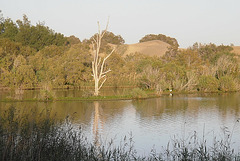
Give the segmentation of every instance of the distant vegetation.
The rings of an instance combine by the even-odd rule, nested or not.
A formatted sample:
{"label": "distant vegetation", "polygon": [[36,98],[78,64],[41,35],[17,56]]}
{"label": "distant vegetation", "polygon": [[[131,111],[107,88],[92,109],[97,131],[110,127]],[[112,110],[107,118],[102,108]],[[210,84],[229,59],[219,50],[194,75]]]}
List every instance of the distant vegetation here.
{"label": "distant vegetation", "polygon": [[[41,23],[34,25],[31,24],[26,15],[24,15],[22,20],[18,20],[14,22],[9,18],[0,17],[0,86],[23,89],[28,88],[77,88],[85,86],[93,86],[92,69],[92,56],[91,41],[94,37],[94,35],[88,40],[81,41],[74,36],[66,37],[62,34],[54,32],[53,30]],[[116,51],[108,59],[105,67],[112,69],[108,76],[105,86],[120,87],[128,86],[154,90],[161,92],[171,90],[178,92],[184,91],[189,92],[212,92],[221,91],[223,92],[240,90],[240,82],[239,57],[232,52],[232,47],[222,45],[218,46],[214,44],[202,44],[196,43],[191,47],[185,50],[178,49],[178,43],[176,39],[161,34],[157,35],[146,35],[139,42],[154,40],[160,40],[172,45],[163,57],[151,57],[138,53],[133,53],[124,57]],[[107,53],[112,48],[111,44],[121,46],[126,41],[119,35],[115,35],[111,32],[107,32],[103,39],[101,53]]]}
{"label": "distant vegetation", "polygon": [[[117,45],[121,45],[125,43],[125,40],[119,35],[115,35],[111,32],[107,31],[102,39],[102,44],[108,44],[108,43]],[[94,38],[96,39],[97,34],[96,34],[90,38],[90,43]]]}
{"label": "distant vegetation", "polygon": [[0,28],[1,34],[1,38],[6,38],[12,41],[20,43],[24,46],[28,46],[38,51],[46,46],[53,45],[62,46],[66,42],[66,38],[62,35],[64,34],[56,33],[47,27],[42,23],[39,23],[35,25],[37,26],[32,26],[26,15],[24,15],[22,20],[17,20],[15,24],[10,18],[5,19],[1,18],[1,24]]}
{"label": "distant vegetation", "polygon": [[167,43],[173,47],[178,48],[179,46],[179,45],[176,39],[174,38],[172,38],[162,34],[154,35],[155,34],[150,34],[145,36],[140,40],[139,41],[139,42],[143,42],[155,40],[160,40]]}

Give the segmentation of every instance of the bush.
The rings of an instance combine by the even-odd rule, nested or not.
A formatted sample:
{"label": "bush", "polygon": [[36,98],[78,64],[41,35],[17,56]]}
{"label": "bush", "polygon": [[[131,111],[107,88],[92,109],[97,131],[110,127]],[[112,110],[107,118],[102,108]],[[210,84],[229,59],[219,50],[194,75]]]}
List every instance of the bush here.
{"label": "bush", "polygon": [[208,76],[200,76],[198,85],[198,89],[201,91],[208,92],[212,92],[217,91],[219,86],[219,82],[218,79],[214,78],[216,77]]}
{"label": "bush", "polygon": [[40,90],[40,94],[39,99],[42,101],[52,101],[56,98],[55,95],[54,91],[50,90],[43,89],[45,90]]}
{"label": "bush", "polygon": [[236,84],[234,80],[231,76],[224,76],[220,78],[219,81],[219,86],[220,90],[225,92],[230,91],[235,91],[236,89]]}
{"label": "bush", "polygon": [[130,93],[131,97],[134,98],[138,98],[136,99],[142,98],[146,98],[147,96],[146,92],[139,88],[134,88]]}
{"label": "bush", "polygon": [[163,79],[161,79],[158,84],[163,91],[165,91],[169,89],[170,86],[171,88],[171,83],[166,81]]}

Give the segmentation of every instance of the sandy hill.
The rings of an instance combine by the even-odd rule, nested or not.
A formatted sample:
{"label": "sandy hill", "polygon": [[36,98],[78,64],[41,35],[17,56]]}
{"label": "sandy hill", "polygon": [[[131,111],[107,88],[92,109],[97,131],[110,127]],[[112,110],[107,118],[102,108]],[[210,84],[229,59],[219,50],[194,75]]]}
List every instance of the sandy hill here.
{"label": "sandy hill", "polygon": [[152,40],[154,41],[149,41],[140,43],[125,45],[126,49],[123,54],[123,56],[125,56],[132,53],[136,53],[136,52],[144,54],[150,56],[163,56],[170,46],[170,45],[166,43],[159,40]]}
{"label": "sandy hill", "polygon": [[[152,40],[154,41],[149,41],[140,43],[132,44],[126,44],[118,46],[112,44],[108,44],[112,47],[117,47],[117,48],[118,53],[122,55],[123,56],[129,55],[129,54],[138,52],[149,56],[159,56],[159,57],[163,56],[170,46],[170,45],[162,41],[158,40]],[[240,46],[233,46],[233,51],[231,52],[235,53],[240,56]],[[178,48],[181,50],[186,50],[186,48]]]}
{"label": "sandy hill", "polygon": [[233,52],[237,54],[238,55],[240,55],[240,46],[233,46]]}

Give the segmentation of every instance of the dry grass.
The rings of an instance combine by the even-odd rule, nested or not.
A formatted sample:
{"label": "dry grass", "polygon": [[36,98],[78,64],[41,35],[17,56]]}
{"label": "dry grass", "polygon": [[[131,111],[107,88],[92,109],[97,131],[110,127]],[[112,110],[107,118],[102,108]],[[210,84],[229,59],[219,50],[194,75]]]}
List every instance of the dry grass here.
{"label": "dry grass", "polygon": [[170,45],[162,41],[158,40],[151,40],[153,41],[141,42],[143,43],[130,44],[126,44],[118,46],[110,43],[108,45],[113,48],[116,48],[116,51],[121,55],[124,57],[127,55],[134,53],[139,53],[150,56],[158,56],[160,57],[164,55],[170,46]]}

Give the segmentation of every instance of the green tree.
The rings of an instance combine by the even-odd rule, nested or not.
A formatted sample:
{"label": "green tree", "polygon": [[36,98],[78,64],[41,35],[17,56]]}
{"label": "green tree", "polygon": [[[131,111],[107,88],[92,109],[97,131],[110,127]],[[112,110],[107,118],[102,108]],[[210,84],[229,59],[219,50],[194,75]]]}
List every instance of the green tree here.
{"label": "green tree", "polygon": [[224,76],[220,78],[219,81],[220,90],[226,92],[230,91],[234,91],[238,88],[235,87],[237,87],[236,83],[232,77],[230,76]]}
{"label": "green tree", "polygon": [[230,75],[235,76],[239,73],[239,68],[237,62],[237,60],[232,56],[225,54],[221,56],[216,60],[215,66],[216,68],[216,76],[219,80],[222,76]]}
{"label": "green tree", "polygon": [[201,91],[206,92],[213,92],[217,91],[219,86],[219,82],[218,79],[214,78],[216,77],[210,76],[200,76],[198,85],[198,89]]}
{"label": "green tree", "polygon": [[19,20],[16,21],[17,25],[18,25],[19,31],[17,35],[16,36],[16,41],[20,42],[24,45],[29,45],[30,43],[29,44],[32,35],[31,32],[31,26],[30,22],[25,14],[23,17],[23,21]]}
{"label": "green tree", "polygon": [[148,34],[150,35],[146,35],[140,40],[139,41],[140,43],[143,42],[155,40],[160,40],[167,43],[173,47],[178,48],[179,46],[179,45],[176,39],[174,38],[172,38],[162,34],[154,35],[156,34]]}
{"label": "green tree", "polygon": [[20,54],[24,56],[25,58],[31,55],[34,55],[36,52],[36,50],[28,46],[23,46],[21,43],[12,41],[9,39],[5,38],[1,38],[0,41],[0,49],[1,47],[0,53],[0,57],[4,58],[2,57],[9,55],[9,56],[13,56],[14,58],[18,56]]}
{"label": "green tree", "polygon": [[0,36],[4,30],[3,31],[4,27],[4,19],[1,9],[0,12]]}
{"label": "green tree", "polygon": [[25,16],[24,14],[22,22],[21,20],[17,20],[18,29],[19,31],[17,35],[16,36],[16,41],[20,42],[21,43],[25,46],[27,46],[27,45],[39,51],[39,50],[44,48],[45,46],[54,45],[61,46],[65,45],[66,41],[66,39],[63,34],[57,33],[56,33],[48,27],[43,24],[45,23],[39,23],[35,26],[31,25],[31,23],[28,19],[26,15]]}
{"label": "green tree", "polygon": [[0,29],[1,29],[0,38],[7,38],[14,41],[16,36],[18,33],[18,29],[15,23],[9,18],[7,19],[5,19],[4,22],[1,22]]}
{"label": "green tree", "polygon": [[73,45],[81,43],[80,39],[78,38],[73,35],[71,35],[71,36],[66,38],[67,40],[67,45]]}
{"label": "green tree", "polygon": [[29,65],[20,65],[19,67],[13,70],[14,73],[13,84],[15,87],[28,88],[34,88],[34,87],[36,83],[36,77],[34,72],[31,66]]}
{"label": "green tree", "polygon": [[80,86],[88,82],[91,78],[91,59],[90,61],[91,56],[89,53],[89,52],[84,45],[85,44],[75,44],[74,46],[73,44],[69,50],[65,52],[62,58],[62,64],[64,68],[64,70],[66,82],[67,85]]}
{"label": "green tree", "polygon": [[208,61],[213,64],[216,63],[217,59],[223,54],[229,53],[234,49],[230,46],[228,46],[222,45],[218,46],[212,43],[203,45],[204,44],[200,44],[196,43],[189,49],[196,51],[201,58],[206,61]]}
{"label": "green tree", "polygon": [[196,51],[193,51],[189,49],[185,50],[180,51],[182,50],[180,50],[173,60],[176,63],[182,66],[184,66],[189,69],[195,69],[202,65],[202,63],[203,63],[201,58]]}
{"label": "green tree", "polygon": [[[108,44],[108,43],[117,45],[121,45],[125,43],[125,41],[122,37],[121,35],[115,35],[114,33],[107,31],[106,30],[104,37],[102,39],[102,45],[104,46]],[[98,34],[98,33],[94,34],[90,39],[90,41],[93,41],[93,39],[96,39]]]}
{"label": "green tree", "polygon": [[[117,35],[116,35],[113,33],[108,31],[104,31],[101,33],[105,32],[104,36],[101,41],[101,47],[100,52],[103,53],[103,52],[106,53],[112,52],[110,51],[114,48],[110,45],[121,45],[125,43],[125,40],[121,37],[123,36]],[[96,40],[97,40],[97,35],[100,33],[97,33],[93,35],[87,42],[89,44],[90,44]]]}

